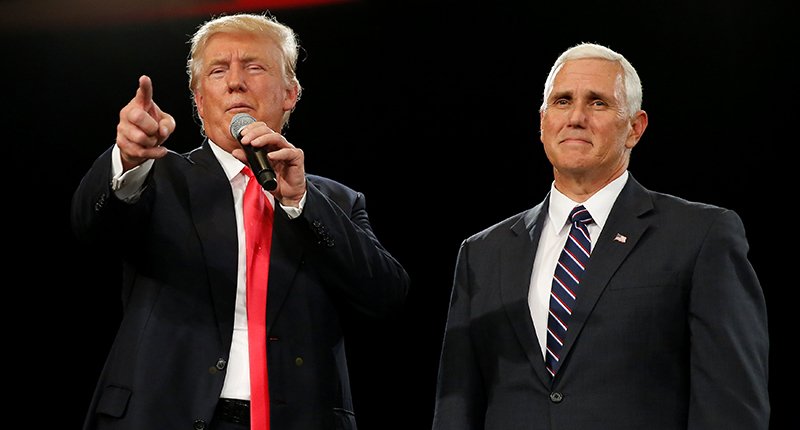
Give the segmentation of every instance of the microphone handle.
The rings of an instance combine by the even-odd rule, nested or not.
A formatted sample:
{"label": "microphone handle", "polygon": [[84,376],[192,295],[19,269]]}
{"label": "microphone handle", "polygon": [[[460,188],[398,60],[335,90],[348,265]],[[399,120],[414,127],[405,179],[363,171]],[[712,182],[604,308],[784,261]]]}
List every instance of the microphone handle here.
{"label": "microphone handle", "polygon": [[270,191],[276,189],[277,185],[276,175],[275,174],[271,167],[265,151],[246,145],[244,147],[247,159],[250,166],[253,171],[255,177],[259,183],[265,190]]}

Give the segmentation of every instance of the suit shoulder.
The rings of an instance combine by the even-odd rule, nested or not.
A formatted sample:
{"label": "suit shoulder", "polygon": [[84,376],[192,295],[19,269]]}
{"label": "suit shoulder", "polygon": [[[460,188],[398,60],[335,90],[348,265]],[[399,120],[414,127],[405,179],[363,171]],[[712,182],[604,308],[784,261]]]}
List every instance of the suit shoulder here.
{"label": "suit shoulder", "polygon": [[707,216],[714,213],[728,212],[732,210],[713,204],[690,200],[670,194],[653,191],[649,191],[655,205],[663,209],[668,210],[680,211],[687,213],[695,213],[702,216]]}
{"label": "suit shoulder", "polygon": [[513,226],[530,218],[531,213],[536,208],[523,211],[508,217],[485,228],[469,236],[464,242],[476,242],[485,240],[491,237],[509,232]]}
{"label": "suit shoulder", "polygon": [[167,150],[167,154],[163,157],[159,159],[155,160],[158,164],[163,165],[169,165],[179,167],[196,164],[196,154],[200,147],[198,149],[183,153],[180,153],[174,150],[170,149]]}
{"label": "suit shoulder", "polygon": [[694,201],[672,194],[652,190],[643,186],[631,175],[628,181],[618,199],[629,203],[634,202],[632,206],[639,206],[639,209],[646,211],[653,209],[659,213],[670,215],[709,217],[714,217],[720,214],[727,213],[734,213],[733,210],[716,205],[704,202]]}
{"label": "suit shoulder", "polygon": [[338,195],[345,194],[351,195],[360,194],[360,192],[356,191],[350,187],[330,178],[312,174],[306,174],[307,180],[319,189],[326,194],[334,194]]}
{"label": "suit shoulder", "polygon": [[669,194],[657,192],[649,191],[657,214],[663,219],[667,219],[679,223],[684,226],[691,225],[697,228],[710,228],[714,225],[730,225],[737,229],[743,228],[743,220],[737,212],[731,209],[717,205],[703,202],[695,201]]}

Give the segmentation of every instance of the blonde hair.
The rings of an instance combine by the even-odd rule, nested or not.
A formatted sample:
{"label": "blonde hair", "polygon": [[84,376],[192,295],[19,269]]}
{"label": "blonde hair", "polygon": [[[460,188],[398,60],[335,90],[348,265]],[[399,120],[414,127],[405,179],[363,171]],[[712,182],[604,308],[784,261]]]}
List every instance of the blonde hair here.
{"label": "blonde hair", "polygon": [[[191,47],[187,63],[187,73],[189,77],[189,87],[193,94],[199,86],[197,77],[201,74],[204,58],[205,49],[209,40],[213,35],[221,33],[248,33],[264,36],[275,42],[280,51],[281,71],[285,85],[289,87],[296,86],[298,91],[298,101],[302,90],[296,75],[297,62],[299,54],[299,44],[295,32],[289,27],[277,21],[277,19],[267,13],[259,14],[250,14],[245,13],[218,17],[210,20],[201,25],[190,40]],[[287,111],[284,115],[281,126],[286,124],[292,111]]]}

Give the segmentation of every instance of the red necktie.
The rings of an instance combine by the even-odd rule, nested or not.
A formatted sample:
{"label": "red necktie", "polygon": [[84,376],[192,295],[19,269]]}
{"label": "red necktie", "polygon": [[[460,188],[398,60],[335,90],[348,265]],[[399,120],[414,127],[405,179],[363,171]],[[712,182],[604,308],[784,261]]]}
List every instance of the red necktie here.
{"label": "red necktie", "polygon": [[266,352],[266,310],[268,275],[273,219],[273,209],[262,188],[248,167],[244,167],[242,172],[249,177],[243,200],[243,213],[246,242],[246,293],[250,375],[251,405],[250,409],[252,430],[269,430],[269,397]]}

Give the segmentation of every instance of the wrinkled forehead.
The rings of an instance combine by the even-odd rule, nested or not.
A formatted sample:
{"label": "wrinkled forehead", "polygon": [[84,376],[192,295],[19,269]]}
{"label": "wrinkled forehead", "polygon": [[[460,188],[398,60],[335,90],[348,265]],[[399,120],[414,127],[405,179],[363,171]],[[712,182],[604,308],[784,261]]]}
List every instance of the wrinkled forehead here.
{"label": "wrinkled forehead", "polygon": [[616,62],[603,59],[577,59],[566,61],[556,73],[548,99],[551,100],[563,97],[576,98],[583,97],[591,99],[599,98],[622,101],[624,97],[624,75],[622,67]]}
{"label": "wrinkled forehead", "polygon": [[622,83],[622,79],[624,75],[622,67],[616,62],[603,59],[586,58],[566,61],[555,76],[554,83],[554,87],[575,85],[604,87],[611,89]]}

